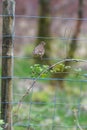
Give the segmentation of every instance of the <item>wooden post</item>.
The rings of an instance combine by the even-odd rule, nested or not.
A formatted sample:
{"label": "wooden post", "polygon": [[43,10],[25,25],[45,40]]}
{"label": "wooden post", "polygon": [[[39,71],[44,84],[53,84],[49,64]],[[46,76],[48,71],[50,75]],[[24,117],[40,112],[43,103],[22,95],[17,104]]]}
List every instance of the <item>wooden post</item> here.
{"label": "wooden post", "polygon": [[5,123],[4,128],[4,130],[12,130],[12,84],[13,68],[13,43],[14,27],[14,21],[15,5],[15,0],[3,0],[3,14],[1,15],[5,15],[3,17],[3,22],[2,39],[2,73],[1,90],[1,119],[3,119]]}

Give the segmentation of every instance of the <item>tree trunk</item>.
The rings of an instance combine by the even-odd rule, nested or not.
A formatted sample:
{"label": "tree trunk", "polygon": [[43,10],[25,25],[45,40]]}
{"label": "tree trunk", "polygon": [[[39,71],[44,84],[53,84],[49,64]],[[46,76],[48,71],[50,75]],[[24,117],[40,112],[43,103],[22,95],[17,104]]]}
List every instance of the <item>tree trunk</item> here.
{"label": "tree trunk", "polygon": [[[69,52],[68,50],[66,58],[70,58],[70,59],[74,58],[74,55],[78,45],[77,42],[78,41],[74,39],[78,39],[77,38],[79,34],[81,29],[82,21],[81,19],[83,18],[83,0],[79,0],[78,11],[78,17],[79,21],[78,19],[77,21],[74,33],[72,37],[72,41],[70,43],[69,48]],[[57,81],[59,85],[59,87],[63,89],[64,87],[64,80],[63,79],[69,74],[67,73],[61,73],[57,74],[53,74],[52,77],[58,78],[62,79]],[[64,62],[65,66],[67,66],[71,65],[71,62]],[[56,81],[51,82],[54,84],[56,84]],[[67,71],[69,71],[68,69]]]}
{"label": "tree trunk", "polygon": [[[51,12],[49,11],[51,11],[50,8],[50,0],[38,0],[40,1],[39,4],[40,4],[39,7],[40,5],[39,12],[41,18],[39,18],[38,23],[38,32],[37,33],[38,37],[42,37],[43,38],[38,38],[36,42],[36,46],[37,45],[42,41],[46,42],[45,50],[45,54],[44,57],[49,58],[51,50],[51,48],[49,42],[50,44],[50,40],[45,38],[45,37],[49,37],[50,36],[50,32],[51,20],[50,18],[43,18],[45,17],[49,17]],[[44,63],[44,60],[42,60],[39,58],[35,58],[35,63],[40,63],[40,64]],[[50,64],[49,59],[48,61],[47,59],[46,64]]]}

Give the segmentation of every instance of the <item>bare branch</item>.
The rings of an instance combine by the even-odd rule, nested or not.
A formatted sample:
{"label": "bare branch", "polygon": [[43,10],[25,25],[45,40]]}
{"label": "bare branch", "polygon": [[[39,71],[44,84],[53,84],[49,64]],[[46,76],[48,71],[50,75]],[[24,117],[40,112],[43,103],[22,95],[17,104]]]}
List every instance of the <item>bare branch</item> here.
{"label": "bare branch", "polygon": [[68,62],[86,62],[87,64],[87,60],[77,59],[64,59],[60,61],[59,61],[54,64],[50,66],[46,69],[41,72],[38,76],[38,77],[34,79],[31,85],[26,91],[19,101],[18,106],[18,108],[16,112],[17,113],[21,105],[22,100],[28,95],[32,88],[34,88],[34,86],[37,81],[41,76],[41,75],[45,73],[57,65],[61,63]]}

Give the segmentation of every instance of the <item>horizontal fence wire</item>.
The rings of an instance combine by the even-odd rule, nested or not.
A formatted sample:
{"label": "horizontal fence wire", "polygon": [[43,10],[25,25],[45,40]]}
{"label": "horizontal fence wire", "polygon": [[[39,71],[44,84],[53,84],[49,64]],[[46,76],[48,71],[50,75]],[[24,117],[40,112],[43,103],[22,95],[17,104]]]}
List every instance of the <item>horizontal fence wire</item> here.
{"label": "horizontal fence wire", "polygon": [[[33,123],[28,124],[16,123],[15,122],[14,126],[24,127],[28,127],[30,124],[30,126],[39,127],[43,127],[44,126],[45,127],[49,125],[45,124],[31,124]],[[76,126],[74,125],[67,126],[63,125],[56,125],[58,124],[54,125],[54,127],[61,128],[65,128],[67,130],[68,128],[72,128],[76,129]],[[81,126],[82,129],[86,129],[87,127],[87,126]],[[52,126],[51,124],[50,126]],[[21,122],[21,121],[20,120],[20,122]],[[58,130],[59,130],[59,129],[58,128]]]}
{"label": "horizontal fence wire", "polygon": [[[54,105],[54,102],[46,102],[48,103],[42,102],[35,102],[31,101],[33,102],[21,102],[21,104],[29,105],[33,104],[34,105]],[[60,102],[56,102],[56,105],[66,105],[66,106],[70,105],[74,106],[78,106],[78,103],[72,102],[74,103],[70,103]],[[10,103],[14,105],[15,104],[19,104],[19,102],[18,102],[12,101],[14,102],[10,102]],[[0,102],[0,103],[4,104],[8,104],[9,102]],[[83,106],[85,105],[83,104],[79,104],[82,106]],[[87,104],[85,104],[86,108],[87,106]]]}
{"label": "horizontal fence wire", "polygon": [[[55,108],[56,110],[56,105],[64,105],[66,106],[71,105],[76,107],[77,108],[79,106],[78,110],[80,111],[80,106],[84,106],[84,104],[80,104],[80,100],[77,101],[79,102],[73,102],[69,103],[65,101],[64,102],[62,101],[57,101],[56,94],[55,92],[55,101],[49,102],[35,102],[29,99],[28,101],[24,102],[22,100],[21,104],[25,104],[30,105],[29,115],[28,115],[29,117],[25,120],[28,120],[28,123],[23,123],[20,121],[16,123],[13,124],[14,126],[25,127],[29,128],[29,126],[36,127],[44,127],[50,125],[49,126],[53,127],[50,129],[53,130],[54,127],[60,128],[71,129],[80,129],[75,125],[65,125],[67,124],[62,125],[58,124],[54,124],[54,119],[56,115]],[[35,124],[30,121],[30,119],[32,112],[32,105],[53,105],[54,107],[53,116],[51,120],[52,120],[52,124],[49,125],[49,124],[41,124],[39,123]],[[0,79],[8,79],[12,78],[13,80],[17,79],[21,79],[26,80],[26,79],[34,81],[34,80],[41,81],[39,80],[45,81],[49,80],[49,81],[53,80],[58,81],[68,81],[72,83],[73,82],[78,82],[82,83],[87,82],[87,79],[85,79],[81,78],[83,79],[78,78],[80,79],[64,78],[42,78],[38,77],[40,78],[35,78],[23,76],[6,76],[4,77],[0,76]],[[36,16],[20,15],[15,15],[15,18],[20,18],[37,19],[50,19],[65,20],[76,21],[78,20],[86,22],[87,20],[87,18],[69,18],[61,17],[51,16],[47,17],[43,16]],[[21,36],[15,35],[13,33],[13,38],[17,38],[22,39],[26,38],[33,39],[43,39],[44,37],[44,40],[57,39],[59,39],[65,41],[71,40],[76,41],[87,41],[87,38],[72,38],[58,37],[54,36],[50,37],[45,37],[39,36],[41,37],[35,36],[23,36],[25,35]],[[23,58],[21,59],[33,59],[33,57],[25,56],[11,56],[13,59],[17,58],[19,59]],[[43,60],[55,60],[60,61],[60,59],[58,58],[43,58]],[[11,102],[10,103],[15,106],[15,104],[19,104],[19,102],[17,101],[13,101]],[[87,129],[87,125],[80,125],[82,129]],[[10,35],[0,35],[0,38],[6,37],[10,37]],[[0,17],[5,17],[12,16],[14,15],[0,15]],[[0,58],[9,58],[10,56],[4,56],[0,56]],[[10,102],[1,102],[0,103],[5,104],[3,103],[7,104]],[[31,92],[33,95],[33,90]],[[67,72],[65,73],[69,73],[71,72]],[[85,105],[86,106],[87,106],[86,102]],[[48,116],[44,118],[46,118],[49,116],[47,115]],[[81,98],[79,97],[78,97],[79,99]],[[32,94],[31,97],[32,99]],[[19,44],[21,44],[20,42]],[[61,73],[63,73],[62,71]],[[74,73],[73,71],[72,73]],[[18,95],[20,95],[19,93]],[[65,99],[64,97],[63,99]],[[40,107],[39,109],[41,109]],[[14,94],[15,96],[15,93]],[[81,93],[80,94],[81,96]]]}
{"label": "horizontal fence wire", "polygon": [[23,79],[36,80],[41,80],[46,81],[44,80],[52,81],[50,80],[59,81],[66,81],[75,82],[73,81],[78,82],[87,82],[87,80],[85,79],[75,79],[71,78],[73,79],[65,78],[37,78],[23,77],[18,76],[20,77],[16,76],[6,77],[8,76],[5,77],[0,77],[0,79],[12,79],[10,78],[15,79]]}
{"label": "horizontal fence wire", "polygon": [[[71,18],[64,17],[50,16],[36,16],[22,15],[15,15],[16,18],[32,18],[39,19],[39,18],[43,19],[47,18],[45,19],[52,19],[65,20],[75,20],[73,21],[77,20],[76,21],[78,20],[83,21],[87,21],[87,18],[73,18],[69,17]],[[14,15],[0,15],[0,17],[5,17],[12,16]]]}
{"label": "horizontal fence wire", "polygon": [[[45,37],[31,36],[23,36],[13,35],[14,38],[24,38],[37,39],[43,39],[44,37],[44,41],[46,38],[47,40],[54,39],[58,39],[64,41],[70,40],[77,41],[86,41],[87,39],[87,38],[71,38],[57,37]],[[10,35],[3,35],[5,36],[0,35],[0,38],[6,37],[10,37]],[[21,44],[20,42],[19,44]],[[74,44],[74,43],[73,42],[73,44]]]}

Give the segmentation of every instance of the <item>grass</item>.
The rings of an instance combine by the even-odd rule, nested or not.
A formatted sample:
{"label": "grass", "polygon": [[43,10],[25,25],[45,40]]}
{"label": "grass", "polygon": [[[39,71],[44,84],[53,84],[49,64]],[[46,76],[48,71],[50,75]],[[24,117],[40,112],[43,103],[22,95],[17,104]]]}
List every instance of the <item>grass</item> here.
{"label": "grass", "polygon": [[[87,127],[87,110],[85,110],[82,108],[81,107],[83,100],[86,100],[87,96],[86,98],[85,94],[87,91],[87,84],[86,82],[66,81],[65,84],[65,90],[61,90],[58,88],[54,88],[49,86],[48,82],[45,82],[48,84],[45,84],[42,82],[44,86],[44,88],[40,90],[40,89],[37,90],[30,93],[24,99],[18,112],[15,117],[13,116],[14,120],[14,130],[26,130],[26,128],[29,124],[30,123],[31,124],[30,129],[31,130],[51,130],[53,125],[53,130],[74,130],[74,128],[76,125],[74,116],[73,111],[73,109],[77,109],[79,111],[78,116],[79,124]],[[20,59],[15,59],[14,62],[14,75],[16,76],[25,77],[29,77],[31,76],[31,72],[30,67],[33,63],[33,61]],[[22,87],[17,84],[22,81],[18,80],[19,81],[15,80],[14,87],[14,92],[18,95],[14,95],[13,98],[14,102],[18,102],[20,98],[26,89],[25,87]],[[75,75],[70,74],[68,78],[78,79],[80,78],[75,76],[77,75]],[[13,115],[14,115],[17,108],[17,104],[14,104],[13,107]],[[84,130],[86,130],[87,128],[84,128]],[[29,121],[29,117],[30,115],[30,119]],[[39,85],[35,86],[38,87],[38,86]]]}
{"label": "grass", "polygon": [[[14,75],[17,76],[22,76],[20,77],[26,76],[26,77],[30,75],[30,62],[26,59],[15,59],[14,62]],[[32,61],[31,62],[32,64]]]}
{"label": "grass", "polygon": [[[87,97],[81,97],[81,92],[79,89],[82,89],[82,94],[83,93],[85,93],[84,89],[86,87],[84,83],[82,85],[83,88],[81,88],[80,88],[79,83],[75,83],[75,82],[71,84],[69,82],[66,82],[67,87],[66,88],[66,89],[62,91],[59,89],[58,88],[53,90],[49,88],[48,91],[43,89],[42,91],[34,92],[33,91],[32,100],[32,104],[28,103],[30,102],[30,97],[28,94],[27,98],[24,99],[25,104],[23,104],[18,113],[19,116],[17,117],[19,118],[17,122],[20,122],[20,126],[25,125],[25,130],[29,123],[29,121],[31,125],[32,123],[31,129],[41,130],[45,129],[46,130],[51,130],[52,128],[53,123],[55,125],[54,130],[58,130],[59,127],[62,130],[66,130],[66,128],[69,130],[73,130],[76,125],[73,111],[74,109],[78,109],[79,111],[78,119],[80,124],[84,126],[86,126],[87,125],[86,121],[87,117],[87,115],[86,111],[81,109],[81,104],[83,99]],[[29,120],[28,122],[29,115],[30,113],[30,121]],[[54,102],[55,100],[55,94],[56,96],[56,102]],[[68,85],[70,84],[70,86]],[[44,98],[45,96],[45,100]],[[22,114],[22,118],[21,116]],[[21,123],[20,121],[21,119]],[[16,130],[16,126],[15,129]],[[18,130],[18,126],[17,129]],[[84,130],[86,130],[85,128]],[[20,127],[19,128],[20,130]]]}

